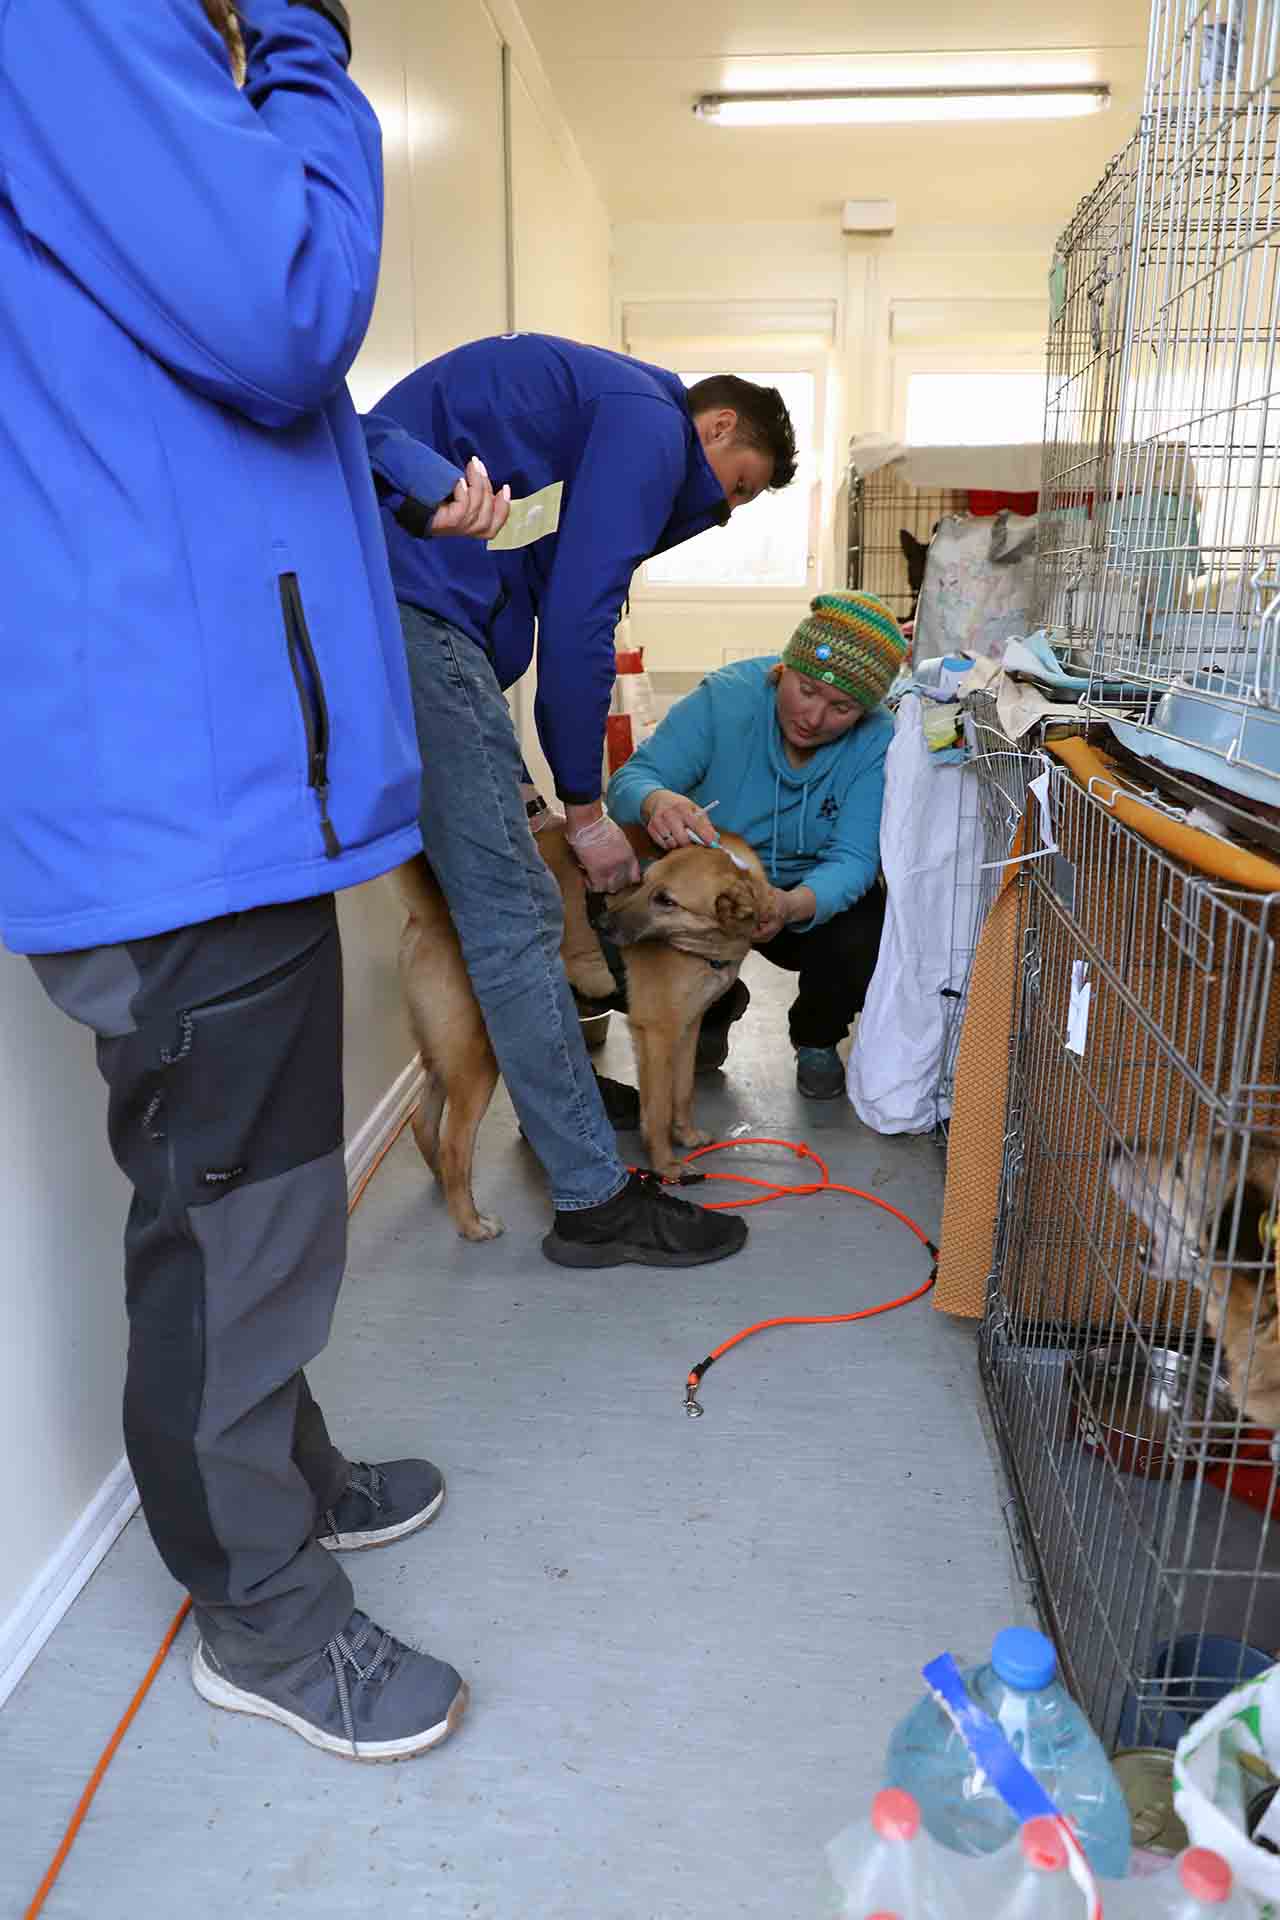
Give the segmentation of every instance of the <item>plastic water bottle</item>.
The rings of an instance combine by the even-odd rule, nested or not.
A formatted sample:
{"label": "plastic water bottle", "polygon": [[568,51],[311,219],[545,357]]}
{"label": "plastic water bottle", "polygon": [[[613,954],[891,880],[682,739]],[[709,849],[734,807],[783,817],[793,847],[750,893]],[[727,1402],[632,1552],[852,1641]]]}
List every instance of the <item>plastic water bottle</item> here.
{"label": "plastic water bottle", "polygon": [[868,1915],[890,1914],[901,1920],[945,1920],[959,1913],[940,1884],[935,1868],[935,1852],[922,1826],[920,1808],[910,1794],[887,1788],[876,1795],[869,1818],[848,1827],[826,1847],[829,1875],[827,1912],[844,1920],[865,1920]]}
{"label": "plastic water bottle", "polygon": [[[1054,1647],[1044,1635],[1029,1629],[1008,1628],[996,1637],[989,1664],[964,1672],[965,1685],[974,1702],[997,1724],[1025,1767],[1036,1777],[1063,1816],[1071,1820],[1096,1875],[1121,1880],[1127,1871],[1130,1847],[1129,1815],[1123,1794],[1102,1748],[1085,1717],[1059,1681]],[[888,1750],[887,1782],[915,1796],[930,1836],[942,1846],[964,1855],[992,1854],[1017,1833],[1019,1820],[976,1768],[965,1741],[932,1695],[928,1695],[895,1727]]]}
{"label": "plastic water bottle", "polygon": [[1258,1910],[1245,1893],[1235,1885],[1229,1864],[1216,1852],[1201,1847],[1186,1850],[1167,1870],[1146,1878],[1129,1881],[1106,1893],[1106,1920],[1252,1920]]}
{"label": "plastic water bottle", "polygon": [[1023,1826],[1014,1846],[1001,1856],[1008,1876],[1004,1889],[985,1910],[996,1920],[1081,1920],[1083,1905],[1081,1893],[1071,1876],[1066,1842],[1058,1824],[1046,1815],[1032,1819]]}

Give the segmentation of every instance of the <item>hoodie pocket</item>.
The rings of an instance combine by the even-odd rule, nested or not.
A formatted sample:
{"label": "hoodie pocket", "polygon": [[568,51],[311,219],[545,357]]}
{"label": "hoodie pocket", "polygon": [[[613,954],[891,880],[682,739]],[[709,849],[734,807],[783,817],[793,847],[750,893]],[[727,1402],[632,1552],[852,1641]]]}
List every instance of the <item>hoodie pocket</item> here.
{"label": "hoodie pocket", "polygon": [[330,736],[329,716],[324,687],[306,622],[297,575],[290,571],[279,576],[279,587],[288,654],[305,731],[308,784],[316,796],[326,855],[333,859],[343,851],[328,812],[328,756]]}

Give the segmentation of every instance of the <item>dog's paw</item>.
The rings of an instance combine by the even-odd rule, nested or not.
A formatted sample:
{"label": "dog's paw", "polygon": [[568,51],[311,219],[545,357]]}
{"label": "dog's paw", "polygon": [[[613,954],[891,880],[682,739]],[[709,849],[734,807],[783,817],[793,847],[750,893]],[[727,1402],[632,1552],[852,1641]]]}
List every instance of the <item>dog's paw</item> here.
{"label": "dog's paw", "polygon": [[673,1139],[677,1145],[694,1148],[711,1144],[713,1136],[709,1131],[695,1127],[682,1128],[677,1126],[673,1130]]}
{"label": "dog's paw", "polygon": [[492,1240],[502,1235],[504,1231],[503,1222],[496,1217],[482,1214],[477,1212],[472,1221],[460,1225],[459,1232],[462,1237],[472,1242],[483,1242]]}

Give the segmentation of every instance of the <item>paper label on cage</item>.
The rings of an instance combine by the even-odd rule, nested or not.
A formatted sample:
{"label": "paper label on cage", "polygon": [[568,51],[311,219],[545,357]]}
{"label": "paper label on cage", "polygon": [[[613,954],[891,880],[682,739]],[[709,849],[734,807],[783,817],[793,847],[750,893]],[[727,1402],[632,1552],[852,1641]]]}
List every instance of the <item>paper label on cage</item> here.
{"label": "paper label on cage", "polygon": [[507,521],[499,533],[487,542],[488,551],[506,551],[521,548],[557,531],[564,483],[556,481],[523,499],[512,501]]}
{"label": "paper label on cage", "polygon": [[1029,790],[1036,798],[1039,807],[1042,833],[1043,849],[1047,851],[1057,851],[1057,843],[1054,831],[1049,790],[1051,771],[1047,770],[1029,782]]}
{"label": "paper label on cage", "polygon": [[1091,994],[1091,984],[1088,979],[1088,962],[1076,961],[1073,965],[1068,1013],[1066,1045],[1067,1049],[1081,1055],[1085,1052]]}

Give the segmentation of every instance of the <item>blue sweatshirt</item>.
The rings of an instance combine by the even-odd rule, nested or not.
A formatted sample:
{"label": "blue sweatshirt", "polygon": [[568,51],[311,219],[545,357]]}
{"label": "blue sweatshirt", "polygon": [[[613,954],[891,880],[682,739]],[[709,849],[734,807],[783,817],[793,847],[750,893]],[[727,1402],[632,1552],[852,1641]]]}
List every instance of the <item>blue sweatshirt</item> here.
{"label": "blue sweatshirt", "polygon": [[778,655],[728,666],[707,676],[696,690],[675,704],[653,735],[614,775],[608,790],[609,812],[621,823],[638,822],[644,798],[659,787],[684,795],[704,806],[715,800],[714,826],[740,834],[756,851],[775,886],[786,891],[802,884],[811,888],[818,904],[812,920],[793,930],[806,932],[856,902],[874,882],[878,873],[884,762],[894,727],[882,708],[870,710],[848,734],[820,749],[800,768],[790,765],[776,717],[776,693],[768,678]]}
{"label": "blue sweatshirt", "polygon": [[635,570],[646,558],[727,519],[727,502],[697,437],[679,376],[618,354],[545,335],[523,334],[474,342],[427,364],[399,383],[378,405],[372,422],[399,426],[460,466],[479,453],[496,488],[507,482],[519,499],[557,480],[565,485],[558,530],[520,550],[492,554],[478,541],[421,539],[421,513],[384,496],[383,517],[397,597],[452,624],[488,651],[503,688],[519,680],[532,661],[537,620],[538,687],[534,719],[561,800],[585,804],[599,795],[605,724],[614,677],[614,631]]}
{"label": "blue sweatshirt", "polygon": [[[0,0],[0,490],[5,520],[0,560],[0,931],[15,951],[73,949],[154,934],[236,910],[325,892],[381,873],[416,850],[420,775],[404,653],[364,437],[342,381],[367,328],[376,288],[382,217],[381,140],[374,113],[347,74],[347,41],[329,17],[285,0],[240,0],[249,62],[243,93],[199,0]],[[388,472],[430,489],[426,449],[387,447]],[[456,470],[438,462],[440,494]]]}

